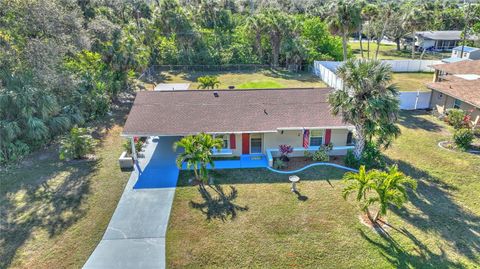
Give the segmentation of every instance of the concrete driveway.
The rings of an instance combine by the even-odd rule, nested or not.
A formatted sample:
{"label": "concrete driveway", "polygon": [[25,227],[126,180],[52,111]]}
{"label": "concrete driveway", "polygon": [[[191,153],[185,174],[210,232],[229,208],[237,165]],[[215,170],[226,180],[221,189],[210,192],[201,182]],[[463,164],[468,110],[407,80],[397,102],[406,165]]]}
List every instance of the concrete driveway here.
{"label": "concrete driveway", "polygon": [[149,142],[145,151],[145,158],[140,159],[138,167],[133,171],[105,233],[101,241],[89,258],[83,268],[165,268],[165,237],[179,171],[175,164],[176,155],[172,150],[172,144],[180,138],[176,137],[162,137]]}

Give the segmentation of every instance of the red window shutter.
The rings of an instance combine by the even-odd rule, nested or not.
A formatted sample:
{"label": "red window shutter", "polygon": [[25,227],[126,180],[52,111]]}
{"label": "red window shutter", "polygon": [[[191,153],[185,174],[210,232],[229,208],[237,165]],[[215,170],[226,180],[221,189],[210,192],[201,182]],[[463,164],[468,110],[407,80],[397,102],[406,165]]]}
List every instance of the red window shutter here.
{"label": "red window shutter", "polygon": [[250,154],[250,137],[248,133],[243,133],[242,136],[242,154]]}
{"label": "red window shutter", "polygon": [[329,144],[331,140],[331,129],[326,129],[325,136],[325,145]]}
{"label": "red window shutter", "polygon": [[235,134],[230,134],[230,149],[236,149],[236,139],[235,141],[236,137]]}

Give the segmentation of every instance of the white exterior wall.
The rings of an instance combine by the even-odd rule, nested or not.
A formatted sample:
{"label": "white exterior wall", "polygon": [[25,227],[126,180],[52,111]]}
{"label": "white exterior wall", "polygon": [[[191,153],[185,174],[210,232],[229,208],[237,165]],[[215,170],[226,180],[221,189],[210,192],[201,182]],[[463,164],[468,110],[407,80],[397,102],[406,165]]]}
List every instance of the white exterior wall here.
{"label": "white exterior wall", "polygon": [[[346,146],[346,142],[348,133],[348,129],[332,129],[331,134],[331,141],[330,141],[333,145],[335,147],[342,146]],[[347,151],[348,150],[331,150],[333,151],[329,154],[332,155],[346,155]]]}
{"label": "white exterior wall", "polygon": [[[289,145],[295,148],[303,147],[303,130],[285,130],[282,135],[282,132],[274,133],[268,133],[264,134],[264,153],[266,149],[278,149],[280,145],[284,144]],[[295,152],[290,155],[293,156],[303,156],[303,152]]]}
{"label": "white exterior wall", "polygon": [[[262,133],[262,153],[265,154],[267,149],[278,149],[280,145],[286,144],[291,146],[294,148],[303,148],[303,130],[284,130],[282,135],[281,131],[274,133]],[[347,135],[349,131],[348,129],[332,129],[330,141],[334,147],[342,146],[346,146]],[[231,149],[232,153],[223,155],[217,155],[217,157],[223,157],[238,156],[242,155],[243,143],[242,138],[242,134],[235,134],[236,149]],[[333,150],[330,155],[342,155],[346,154],[346,150]],[[303,156],[303,151],[295,151],[289,156]],[[323,141],[325,141],[325,129],[323,135]],[[230,146],[233,141],[230,140]]]}
{"label": "white exterior wall", "polygon": [[421,38],[417,38],[417,43],[416,41],[415,45],[420,47],[424,49],[435,46],[435,40],[425,39]]}

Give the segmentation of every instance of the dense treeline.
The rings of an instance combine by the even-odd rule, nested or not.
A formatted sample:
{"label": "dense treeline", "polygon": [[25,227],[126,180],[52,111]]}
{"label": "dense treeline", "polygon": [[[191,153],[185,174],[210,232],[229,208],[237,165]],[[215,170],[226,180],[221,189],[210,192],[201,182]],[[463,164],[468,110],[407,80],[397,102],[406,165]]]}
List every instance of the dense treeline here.
{"label": "dense treeline", "polygon": [[[298,69],[314,60],[341,60],[344,56],[342,49],[342,28],[350,37],[363,31],[373,40],[383,32],[394,40],[400,38],[413,29],[464,29],[464,6],[454,1],[437,1],[432,3],[355,1],[354,8],[358,20],[343,28],[345,21],[339,20],[343,1],[301,0],[238,0],[61,0],[2,0],[0,4],[0,163],[15,160],[69,130],[73,126],[104,116],[121,93],[133,90],[135,76],[150,65],[161,64],[266,64]],[[429,12],[419,12],[431,17],[418,22],[405,15],[412,8]]]}

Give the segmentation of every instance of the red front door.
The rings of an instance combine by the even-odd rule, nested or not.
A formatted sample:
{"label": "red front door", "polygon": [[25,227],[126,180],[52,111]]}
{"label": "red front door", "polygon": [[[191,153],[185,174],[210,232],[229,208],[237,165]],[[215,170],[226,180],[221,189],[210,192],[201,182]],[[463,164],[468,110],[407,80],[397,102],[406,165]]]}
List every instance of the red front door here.
{"label": "red front door", "polygon": [[243,133],[242,136],[242,154],[250,154],[250,137],[248,133]]}

